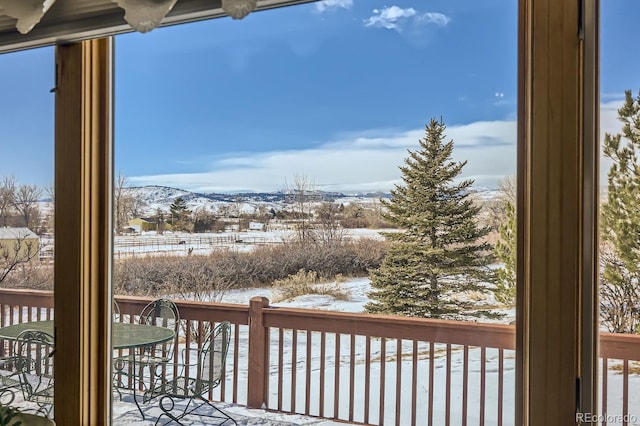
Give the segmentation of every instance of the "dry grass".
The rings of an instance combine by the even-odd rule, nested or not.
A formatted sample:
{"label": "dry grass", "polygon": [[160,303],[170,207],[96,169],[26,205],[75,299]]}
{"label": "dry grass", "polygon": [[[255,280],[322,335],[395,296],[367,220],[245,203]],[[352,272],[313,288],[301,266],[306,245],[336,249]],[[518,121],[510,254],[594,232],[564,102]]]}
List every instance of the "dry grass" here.
{"label": "dry grass", "polygon": [[[629,361],[628,368],[629,375],[640,375],[640,362],[634,361]],[[619,374],[623,374],[623,362],[617,363],[618,362],[608,365],[608,370],[616,372]]]}
{"label": "dry grass", "polygon": [[[350,296],[350,292],[341,288],[338,282],[321,282],[316,272],[312,271],[306,271],[302,269],[295,274],[280,280],[276,280],[273,284],[276,290],[276,295],[273,302],[279,302],[291,300],[299,296],[312,294],[319,295],[327,295],[333,297],[338,300],[348,300]],[[340,280],[344,281],[344,277],[340,276]]]}

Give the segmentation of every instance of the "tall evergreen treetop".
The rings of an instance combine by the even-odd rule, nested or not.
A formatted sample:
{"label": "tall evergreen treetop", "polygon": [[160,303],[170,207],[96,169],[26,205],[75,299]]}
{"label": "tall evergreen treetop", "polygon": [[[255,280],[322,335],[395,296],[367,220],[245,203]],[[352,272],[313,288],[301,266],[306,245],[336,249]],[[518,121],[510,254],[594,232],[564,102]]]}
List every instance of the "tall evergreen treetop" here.
{"label": "tall evergreen treetop", "polygon": [[170,211],[174,217],[179,218],[185,215],[190,213],[190,212],[185,201],[182,197],[177,197],[174,201],[170,206]]}
{"label": "tall evergreen treetop", "polygon": [[607,200],[602,209],[602,221],[603,239],[613,244],[615,250],[635,273],[640,272],[640,211],[637,204],[640,199],[640,163],[638,157],[640,153],[640,93],[637,98],[633,98],[631,91],[626,91],[626,99],[624,104],[618,111],[618,117],[622,124],[622,132],[614,135],[605,134],[604,147],[604,155],[613,160],[608,176],[608,189]]}
{"label": "tall evergreen treetop", "polygon": [[496,315],[471,300],[471,293],[488,294],[496,276],[488,266],[492,259],[492,246],[483,240],[491,228],[478,226],[476,219],[480,209],[469,197],[469,189],[474,181],[469,179],[454,183],[467,162],[452,162],[453,140],[445,143],[445,124],[433,119],[426,127],[425,137],[419,141],[420,149],[408,153],[404,166],[400,167],[403,183],[391,190],[391,199],[382,201],[386,208],[385,219],[402,228],[404,232],[386,235],[392,244],[380,268],[372,272],[371,279],[373,290],[370,296],[373,301],[365,306],[369,312],[396,314],[417,317],[456,319],[471,317],[496,317]]}
{"label": "tall evergreen treetop", "polygon": [[174,201],[170,206],[171,218],[171,224],[174,231],[186,231],[191,232],[193,229],[193,224],[191,220],[190,215],[191,211],[189,210],[185,201],[182,197],[177,197]]}
{"label": "tall evergreen treetop", "polygon": [[517,248],[516,227],[516,214],[514,204],[510,201],[505,199],[505,216],[504,220],[499,227],[499,234],[500,238],[495,245],[495,253],[497,258],[504,263],[504,266],[496,270],[497,278],[496,287],[494,291],[495,297],[499,302],[510,305],[514,305],[516,301],[516,275],[517,261],[516,252]]}
{"label": "tall evergreen treetop", "polygon": [[624,103],[618,111],[618,119],[622,124],[621,133],[613,134],[605,134],[603,154],[613,161],[608,174],[608,188],[607,201],[603,204],[601,212],[601,269],[600,298],[602,323],[612,332],[623,333],[640,332],[640,255],[640,211],[638,204],[640,197],[640,94],[634,98],[628,89]]}

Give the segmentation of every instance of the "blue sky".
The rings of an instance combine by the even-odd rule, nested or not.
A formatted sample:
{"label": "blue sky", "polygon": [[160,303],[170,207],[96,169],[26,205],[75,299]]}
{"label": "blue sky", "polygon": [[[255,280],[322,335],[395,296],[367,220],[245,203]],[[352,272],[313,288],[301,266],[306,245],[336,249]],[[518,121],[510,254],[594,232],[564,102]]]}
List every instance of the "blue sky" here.
{"label": "blue sky", "polygon": [[[241,22],[226,18],[159,29],[146,34],[132,33],[116,37],[115,132],[115,169],[128,176],[131,185],[160,184],[207,192],[281,189],[297,175],[304,175],[320,189],[348,191],[387,190],[400,179],[399,169],[407,149],[414,149],[430,117],[442,118],[448,126],[448,136],[455,140],[455,159],[469,161],[463,172],[479,185],[492,187],[501,176],[515,173],[515,133],[517,53],[517,2],[504,0],[473,2],[466,0],[425,1],[335,0],[251,14]],[[53,85],[53,48],[0,55],[0,123],[5,130],[0,141],[0,175],[15,174],[20,182],[44,185],[53,181],[53,95],[48,92]],[[615,127],[615,111],[625,88],[640,89],[640,58],[631,54],[633,34],[632,10],[640,7],[630,0],[603,1],[603,47],[602,58],[603,128]]]}

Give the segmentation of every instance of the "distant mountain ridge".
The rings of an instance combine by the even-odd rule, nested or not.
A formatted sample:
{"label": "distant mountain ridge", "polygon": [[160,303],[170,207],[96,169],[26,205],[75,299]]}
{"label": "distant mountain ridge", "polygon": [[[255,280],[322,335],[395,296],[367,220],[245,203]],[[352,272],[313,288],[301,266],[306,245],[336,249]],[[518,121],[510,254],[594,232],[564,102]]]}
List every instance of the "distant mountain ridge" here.
{"label": "distant mountain ridge", "polygon": [[[195,192],[166,186],[154,185],[138,187],[127,187],[126,190],[142,195],[146,198],[152,198],[158,202],[173,202],[176,198],[181,197],[187,201],[199,198],[204,198],[215,201],[233,202],[239,197],[246,200],[272,202],[285,201],[288,194],[284,191],[266,192],[249,192],[231,193],[227,194],[223,193],[207,193]],[[317,198],[323,201],[331,201],[342,198],[360,197],[365,198],[373,198],[371,197],[385,198],[390,196],[390,194],[381,192],[365,193],[346,194],[342,192],[333,192],[327,191],[315,190],[311,192],[313,198]]]}
{"label": "distant mountain ridge", "polygon": [[[200,193],[172,187],[155,185],[138,187],[128,187],[124,189],[126,193],[139,197],[147,206],[144,211],[151,215],[159,209],[163,211],[168,211],[170,205],[180,196],[191,210],[204,207],[215,212],[222,206],[234,203],[241,203],[243,212],[254,212],[260,205],[277,210],[281,210],[289,195],[285,191],[265,192],[245,192],[232,194],[214,193]],[[345,194],[341,192],[332,192],[316,190],[311,192],[311,200],[315,202],[335,202],[341,200],[352,202],[358,199],[387,198],[391,194],[375,193]]]}
{"label": "distant mountain ridge", "polygon": [[[211,211],[218,211],[221,207],[239,203],[243,212],[252,213],[261,206],[278,211],[283,209],[286,204],[290,204],[293,201],[287,198],[291,196],[284,191],[266,192],[245,192],[232,194],[195,192],[166,186],[150,185],[139,187],[125,187],[125,192],[140,198],[146,206],[145,210],[146,214],[153,214],[159,209],[168,213],[170,205],[178,198],[182,197],[190,210],[194,211],[199,208],[205,208]],[[390,198],[390,193],[378,192],[346,194],[342,192],[334,192],[315,190],[311,192],[311,202],[337,202],[341,203],[370,202],[384,198]],[[493,189],[479,187],[473,188],[470,192],[478,194],[484,198],[492,198],[497,191]]]}

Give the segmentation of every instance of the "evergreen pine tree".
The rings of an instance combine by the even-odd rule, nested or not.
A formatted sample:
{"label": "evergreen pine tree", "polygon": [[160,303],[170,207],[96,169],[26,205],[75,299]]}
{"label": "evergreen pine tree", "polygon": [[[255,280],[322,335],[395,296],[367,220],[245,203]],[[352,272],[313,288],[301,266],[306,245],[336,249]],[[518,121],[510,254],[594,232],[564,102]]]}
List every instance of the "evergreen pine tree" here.
{"label": "evergreen pine tree", "polygon": [[401,228],[403,232],[386,235],[391,245],[381,267],[371,272],[371,284],[374,290],[369,294],[372,301],[365,306],[369,312],[433,318],[458,319],[473,317],[498,317],[499,315],[477,305],[467,296],[472,292],[487,293],[491,290],[485,283],[493,283],[495,275],[488,266],[491,260],[492,246],[483,240],[490,228],[478,226],[476,219],[481,207],[476,206],[469,197],[469,190],[474,180],[464,180],[456,184],[453,180],[459,176],[466,162],[452,162],[453,139],[445,144],[445,124],[432,119],[426,127],[426,138],[419,140],[420,150],[410,152],[401,168],[403,183],[391,190],[391,199],[382,201],[386,208],[384,218]]}
{"label": "evergreen pine tree", "polygon": [[601,212],[601,239],[603,243],[601,250],[601,284],[600,288],[601,316],[604,325],[612,332],[638,332],[640,325],[640,243],[640,209],[638,205],[640,198],[640,164],[637,157],[640,152],[640,94],[634,99],[630,90],[625,93],[625,102],[618,112],[618,117],[622,124],[622,132],[615,135],[605,134],[603,155],[613,160],[608,176],[608,190],[607,201],[603,204]]}
{"label": "evergreen pine tree", "polygon": [[188,230],[188,222],[190,211],[187,207],[186,203],[182,197],[177,197],[174,201],[170,206],[170,210],[172,217],[172,227],[176,230]]}
{"label": "evergreen pine tree", "polygon": [[515,207],[511,201],[505,199],[505,221],[500,225],[499,230],[500,240],[496,243],[495,250],[496,256],[505,266],[496,270],[497,277],[496,286],[494,293],[496,300],[502,303],[511,305],[515,304],[516,298],[516,269],[517,265],[516,248],[517,241],[516,236],[516,220]]}
{"label": "evergreen pine tree", "polygon": [[165,220],[164,215],[161,209],[158,207],[156,211],[156,230],[158,235],[162,235],[164,233],[165,227]]}

